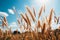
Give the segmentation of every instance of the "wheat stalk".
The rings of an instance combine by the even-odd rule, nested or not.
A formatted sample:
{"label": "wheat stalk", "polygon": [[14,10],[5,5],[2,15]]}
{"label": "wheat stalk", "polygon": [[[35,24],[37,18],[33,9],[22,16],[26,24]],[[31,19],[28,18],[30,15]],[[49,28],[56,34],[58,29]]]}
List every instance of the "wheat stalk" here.
{"label": "wheat stalk", "polygon": [[[30,21],[26,18],[25,18],[23,14],[21,14],[22,18],[24,19],[27,24],[27,29],[29,28],[28,25],[29,27],[29,23],[31,25],[29,22]],[[26,14],[26,16],[27,16],[27,15]],[[25,27],[25,26],[24,25],[24,27]],[[28,31],[28,30],[27,30],[27,31]]]}
{"label": "wheat stalk", "polygon": [[43,34],[45,32],[45,28],[46,24],[44,22],[42,32]]}
{"label": "wheat stalk", "polygon": [[18,18],[17,21],[19,25],[20,23],[19,19]]}
{"label": "wheat stalk", "polygon": [[43,7],[44,11],[45,13],[45,5],[43,6],[44,8]]}
{"label": "wheat stalk", "polygon": [[24,19],[26,23],[28,23],[26,18],[25,18],[23,14],[21,14],[22,18]]}
{"label": "wheat stalk", "polygon": [[35,18],[33,14],[32,13],[32,12],[27,5],[26,8],[30,15],[33,21],[35,22]]}
{"label": "wheat stalk", "polygon": [[41,16],[43,7],[42,6],[39,12],[38,18]]}
{"label": "wheat stalk", "polygon": [[52,9],[51,9],[49,17],[49,21],[48,22],[50,26],[51,23],[53,14],[54,10]]}
{"label": "wheat stalk", "polygon": [[40,26],[40,21],[39,19],[37,24],[39,28],[41,25]]}
{"label": "wheat stalk", "polygon": [[45,13],[45,6],[42,6],[40,10],[39,11],[38,19],[39,19],[42,13],[43,10]]}
{"label": "wheat stalk", "polygon": [[26,28],[25,23],[23,26],[24,26],[24,31]]}
{"label": "wheat stalk", "polygon": [[33,7],[33,12],[35,17],[36,17],[36,13],[34,8]]}
{"label": "wheat stalk", "polygon": [[25,14],[28,22],[31,27],[31,23],[29,19],[27,14]]}
{"label": "wheat stalk", "polygon": [[4,15],[4,19],[2,21],[2,25],[4,28],[4,26],[8,27],[8,25],[6,17]]}

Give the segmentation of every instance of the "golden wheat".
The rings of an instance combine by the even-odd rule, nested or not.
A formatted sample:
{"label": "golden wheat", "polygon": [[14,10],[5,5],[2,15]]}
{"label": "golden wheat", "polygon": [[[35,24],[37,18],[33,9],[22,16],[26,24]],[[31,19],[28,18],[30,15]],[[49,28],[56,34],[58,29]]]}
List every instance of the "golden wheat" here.
{"label": "golden wheat", "polygon": [[19,18],[17,21],[19,25],[20,23]]}
{"label": "golden wheat", "polygon": [[49,22],[48,22],[50,26],[51,23],[53,14],[54,10],[52,9],[51,9],[49,17]]}
{"label": "golden wheat", "polygon": [[38,27],[42,26],[40,25],[40,21],[39,19],[37,25],[38,23]]}
{"label": "golden wheat", "polygon": [[[20,21],[21,21],[21,23],[24,22],[22,26],[24,27],[24,31],[26,29],[27,31],[23,33],[20,34],[18,34],[18,30],[16,30],[17,31],[17,34],[16,35],[12,34],[11,29],[8,31],[6,30],[5,33],[2,32],[2,30],[0,29],[0,40],[1,40],[1,36],[2,38],[6,38],[4,40],[7,40],[10,36],[11,40],[56,40],[58,36],[58,40],[60,36],[59,35],[60,35],[59,32],[57,32],[55,33],[55,30],[51,30],[51,21],[52,21],[53,12],[55,11],[52,8],[50,12],[49,17],[48,19],[44,17],[44,21],[43,21],[43,24],[41,25],[41,20],[38,19],[37,22],[35,21],[35,19],[37,15],[36,14],[36,12],[35,9],[33,8],[33,13],[32,12],[28,7],[26,7],[27,11],[28,11],[33,21],[34,21],[34,24],[36,22],[36,25],[34,25],[35,26],[35,30],[34,31],[31,31],[31,27],[33,26],[31,25],[32,23],[31,20],[29,19],[29,17],[26,12],[24,15],[22,13],[21,16],[22,16],[22,18],[24,19],[24,21],[22,21],[22,19],[21,20],[17,20],[17,21],[20,24]],[[2,20],[2,26],[6,26],[7,25],[7,21],[6,18],[4,17],[4,19]],[[41,8],[41,10],[39,12],[38,18],[41,16],[43,10],[45,12],[45,6]],[[38,29],[41,27],[41,32],[40,33]],[[59,19],[57,17],[56,20],[58,20],[59,21]],[[58,31],[60,30],[60,28],[58,29]],[[27,25],[27,28],[26,28],[26,25]],[[24,23],[26,22],[27,24]],[[35,14],[33,15],[33,13]],[[23,31],[23,29],[21,31]],[[36,31],[38,31],[36,32]],[[4,34],[2,35],[2,34]],[[25,22],[24,22],[25,21]],[[60,27],[60,26],[59,26]],[[48,28],[47,27],[48,27]],[[46,29],[47,28],[47,29]],[[56,34],[56,35],[55,35]]]}
{"label": "golden wheat", "polygon": [[43,8],[42,6],[39,12],[38,19],[40,17],[42,13]]}
{"label": "golden wheat", "polygon": [[27,15],[28,14],[25,14],[28,22],[31,27],[31,23],[30,20]]}
{"label": "golden wheat", "polygon": [[4,15],[4,19],[2,21],[2,25],[4,28],[4,26],[8,27],[8,25],[6,17]]}
{"label": "golden wheat", "polygon": [[44,22],[42,32],[43,34],[45,31],[46,24]]}
{"label": "golden wheat", "polygon": [[22,18],[24,19],[26,23],[28,23],[26,18],[25,18],[23,14],[21,14]]}
{"label": "golden wheat", "polygon": [[39,11],[38,17],[39,19],[42,13],[43,10],[45,13],[45,6],[42,6],[40,10]]}
{"label": "golden wheat", "polygon": [[35,18],[36,16],[36,12],[34,8],[33,7],[33,11]]}
{"label": "golden wheat", "polygon": [[27,11],[28,11],[31,16],[31,17],[35,23],[35,18],[33,14],[32,15],[32,11],[28,8],[30,7],[26,6]]}

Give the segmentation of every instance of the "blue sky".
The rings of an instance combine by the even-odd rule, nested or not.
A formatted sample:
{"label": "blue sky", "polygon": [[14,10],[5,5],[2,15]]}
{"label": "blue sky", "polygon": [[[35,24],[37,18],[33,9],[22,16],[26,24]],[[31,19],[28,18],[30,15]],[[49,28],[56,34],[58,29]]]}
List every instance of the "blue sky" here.
{"label": "blue sky", "polygon": [[[48,15],[51,8],[54,8],[57,17],[60,16],[60,0],[48,0],[48,1],[45,1],[44,2],[42,1],[41,0],[39,1],[39,0],[0,0],[0,12],[6,12],[8,14],[7,20],[8,20],[9,25],[12,24],[12,22],[16,22],[16,15],[15,14],[13,15],[12,14],[8,12],[8,9],[12,9],[13,8],[13,5],[16,8],[16,10],[20,10],[21,12],[25,12],[26,8],[24,7],[27,5],[30,7],[34,6],[35,7],[38,14],[38,11],[42,5],[44,5],[45,4],[45,7],[46,7],[46,14],[42,14],[43,16]],[[41,2],[40,1],[41,1]]]}
{"label": "blue sky", "polygon": [[[30,3],[30,2],[26,0],[27,1],[21,0],[23,1],[19,0],[0,0],[0,11],[5,12],[6,12],[10,15],[7,17],[7,19],[9,23],[15,21],[16,21],[16,19],[15,15],[11,15],[8,11],[9,8],[10,10],[13,6],[17,7],[15,8],[18,9],[22,11],[24,11],[25,8],[24,5],[29,5]],[[11,19],[13,20],[10,20]]]}

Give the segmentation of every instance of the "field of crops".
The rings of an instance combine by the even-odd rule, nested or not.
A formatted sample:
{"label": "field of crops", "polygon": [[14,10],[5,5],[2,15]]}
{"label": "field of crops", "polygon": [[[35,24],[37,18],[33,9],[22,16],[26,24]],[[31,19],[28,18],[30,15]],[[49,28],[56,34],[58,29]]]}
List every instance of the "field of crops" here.
{"label": "field of crops", "polygon": [[[58,29],[52,30],[51,27],[52,29],[51,23],[52,25],[52,17],[55,12],[53,8],[51,8],[49,15],[47,17],[43,16],[44,20],[40,20],[40,18],[42,14],[43,11],[45,14],[46,9],[45,11],[45,6],[42,6],[39,11],[39,13],[36,13],[36,11],[34,7],[32,12],[31,10],[27,5],[26,8],[27,12],[22,14],[21,12],[20,16],[21,14],[20,21],[18,17],[17,21],[19,28],[20,26],[20,31],[22,26],[23,28],[25,29],[22,29],[26,31],[21,33],[17,30],[13,31],[15,32],[10,32],[13,30],[5,30],[5,32],[3,32],[0,28],[0,40],[60,40],[60,25]],[[6,21],[8,21],[5,16],[4,19],[2,21],[2,27],[6,26],[7,28],[8,26],[8,22]],[[59,23],[59,19],[58,21],[59,18],[56,18],[56,16],[54,16],[55,17],[54,22],[57,24]],[[32,26],[32,22],[35,23],[34,27],[35,26],[34,30],[32,30],[33,26]],[[42,32],[39,32],[39,30],[40,28],[41,30],[40,31]],[[38,17],[38,19],[35,18]],[[15,12],[16,12],[16,11],[15,10]],[[37,14],[39,15],[36,15]],[[22,22],[22,25],[21,24]]]}

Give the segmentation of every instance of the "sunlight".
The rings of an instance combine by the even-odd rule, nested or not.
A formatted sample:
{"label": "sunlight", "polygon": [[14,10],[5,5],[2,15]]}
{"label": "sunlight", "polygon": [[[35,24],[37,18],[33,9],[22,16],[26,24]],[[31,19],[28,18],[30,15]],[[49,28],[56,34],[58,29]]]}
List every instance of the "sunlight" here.
{"label": "sunlight", "polygon": [[47,0],[36,0],[34,1],[38,4],[45,4],[49,1]]}

